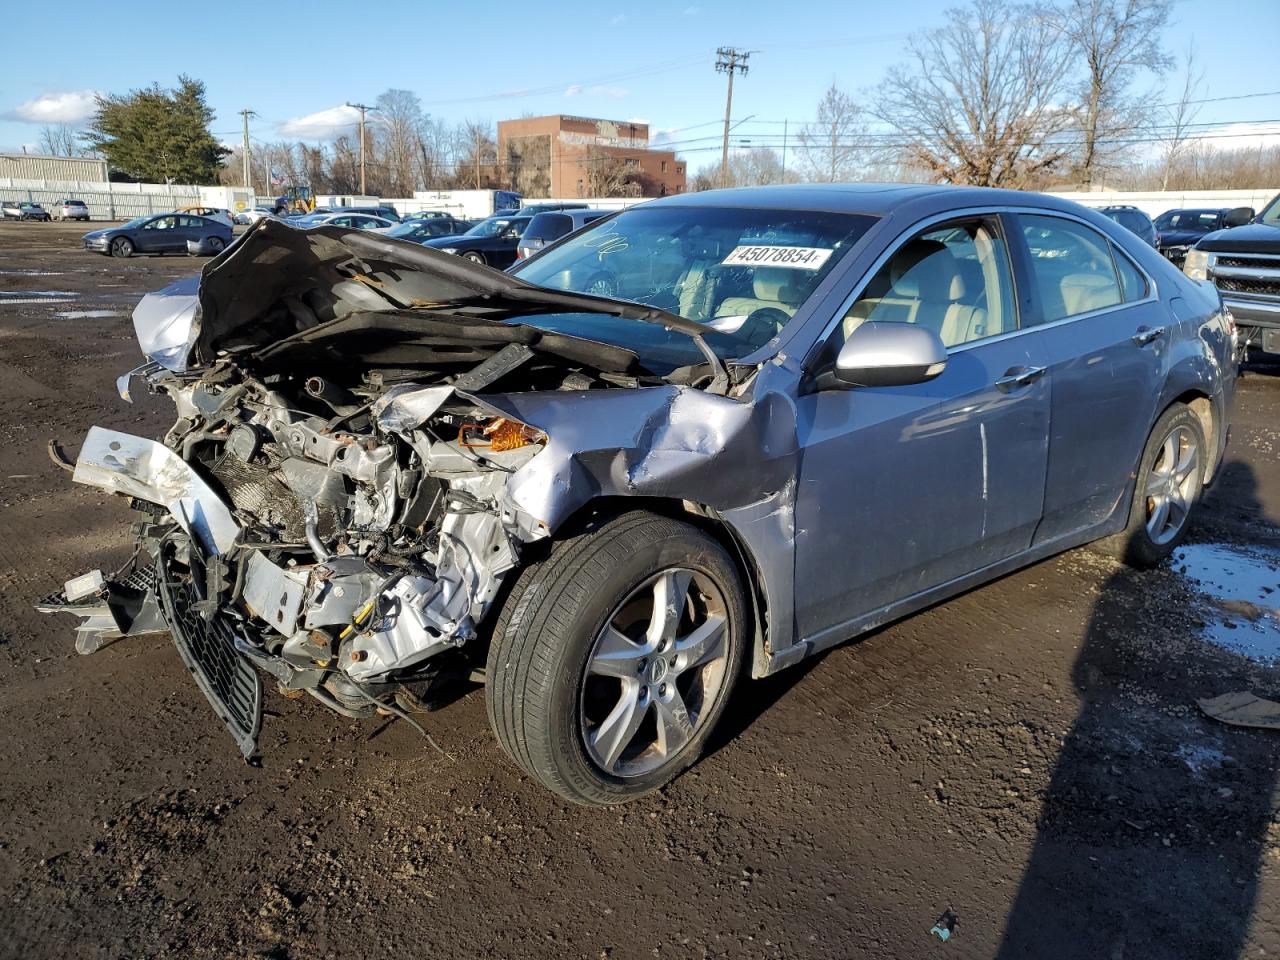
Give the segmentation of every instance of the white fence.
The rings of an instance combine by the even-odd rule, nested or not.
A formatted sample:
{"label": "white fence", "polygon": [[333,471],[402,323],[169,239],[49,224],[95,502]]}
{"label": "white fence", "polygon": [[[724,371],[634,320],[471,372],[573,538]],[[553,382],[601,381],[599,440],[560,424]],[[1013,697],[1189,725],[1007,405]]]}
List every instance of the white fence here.
{"label": "white fence", "polygon": [[64,199],[80,199],[87,203],[92,220],[125,220],[200,204],[200,187],[191,185],[136,183],[114,183],[107,181],[73,181],[20,179],[0,177],[0,199],[39,203],[52,213],[54,206]]}
{"label": "white fence", "polygon": [[1241,207],[1245,206],[1260,210],[1280,192],[1277,188],[1249,190],[1139,192],[1105,191],[1083,193],[1050,191],[1053,196],[1073,201],[1092,208],[1114,205],[1131,205],[1137,207],[1153,218],[1171,209],[1211,209]]}

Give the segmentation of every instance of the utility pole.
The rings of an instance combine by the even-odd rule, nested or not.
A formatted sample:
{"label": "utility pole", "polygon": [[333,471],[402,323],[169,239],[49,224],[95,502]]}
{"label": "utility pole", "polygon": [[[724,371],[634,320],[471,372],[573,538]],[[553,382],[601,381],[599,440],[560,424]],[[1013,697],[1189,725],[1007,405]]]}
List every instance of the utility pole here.
{"label": "utility pole", "polygon": [[250,152],[249,123],[249,118],[257,116],[256,112],[247,108],[239,111],[243,119],[242,175],[243,185],[252,188]]}
{"label": "utility pole", "polygon": [[359,131],[359,153],[360,175],[360,194],[365,196],[366,188],[366,150],[365,137],[366,113],[378,108],[362,104],[346,102],[346,106],[360,110]]}
{"label": "utility pole", "polygon": [[717,48],[716,72],[728,73],[728,83],[722,151],[721,186],[728,186],[728,156],[730,123],[732,104],[734,73],[739,72],[746,76],[749,69],[746,62],[750,55],[750,51],[743,51],[730,47]]}
{"label": "utility pole", "polygon": [[481,135],[480,127],[477,125],[473,128],[474,138],[474,149],[475,189],[480,189],[481,181],[480,177]]}
{"label": "utility pole", "polygon": [[784,131],[782,145],[781,172],[781,183],[786,184],[786,169],[787,147],[788,119],[784,119]]}

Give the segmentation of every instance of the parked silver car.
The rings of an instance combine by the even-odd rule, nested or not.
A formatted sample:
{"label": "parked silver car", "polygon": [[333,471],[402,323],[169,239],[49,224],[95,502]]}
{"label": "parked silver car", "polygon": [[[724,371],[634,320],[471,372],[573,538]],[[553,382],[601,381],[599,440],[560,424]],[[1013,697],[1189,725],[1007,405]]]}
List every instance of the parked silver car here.
{"label": "parked silver car", "polygon": [[91,220],[89,208],[85,201],[77,199],[62,199],[55,208],[55,215],[59,221],[74,220],[87,221]]}
{"label": "parked silver car", "polygon": [[161,443],[95,426],[83,443],[72,479],[131,497],[139,515],[136,566],[108,579],[95,570],[40,606],[84,617],[76,645],[86,653],[123,636],[164,629],[247,757],[257,749],[264,678],[349,716],[410,715],[470,678],[483,678],[492,730],[515,764],[549,788],[579,803],[617,803],[661,786],[696,760],[741,675],[764,677],[873,628],[1049,555],[1096,540],[1137,566],[1168,557],[1223,456],[1235,387],[1234,324],[1213,287],[1190,280],[1132,233],[1084,207],[1036,194],[927,186],[812,185],[686,194],[630,208],[526,259],[510,275],[367,232],[260,221],[201,275],[144,299],[133,317],[148,362],[135,373],[174,400],[180,417]]}

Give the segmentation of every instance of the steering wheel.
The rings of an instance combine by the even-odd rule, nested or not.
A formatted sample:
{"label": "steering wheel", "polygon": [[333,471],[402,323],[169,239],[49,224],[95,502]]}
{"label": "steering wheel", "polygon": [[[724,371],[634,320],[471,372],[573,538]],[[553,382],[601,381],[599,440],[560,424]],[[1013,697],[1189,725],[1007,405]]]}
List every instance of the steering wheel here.
{"label": "steering wheel", "polygon": [[786,312],[777,308],[763,307],[752,311],[734,335],[739,339],[744,340],[752,346],[758,348],[769,342],[792,319]]}

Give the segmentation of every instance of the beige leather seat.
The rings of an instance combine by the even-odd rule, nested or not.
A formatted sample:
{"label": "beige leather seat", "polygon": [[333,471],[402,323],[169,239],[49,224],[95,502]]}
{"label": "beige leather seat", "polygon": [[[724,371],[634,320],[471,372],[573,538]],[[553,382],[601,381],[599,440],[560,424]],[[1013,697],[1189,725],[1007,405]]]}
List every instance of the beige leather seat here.
{"label": "beige leather seat", "polygon": [[796,276],[800,271],[785,268],[763,267],[755,269],[752,279],[752,297],[726,297],[715,310],[716,317],[746,316],[759,309],[768,308],[780,310],[788,316],[793,316],[803,296],[796,280],[803,279]]}
{"label": "beige leather seat", "polygon": [[1072,316],[1115,305],[1120,302],[1120,294],[1118,285],[1115,279],[1102,274],[1082,273],[1073,273],[1063,277],[1059,284],[1065,316]]}

